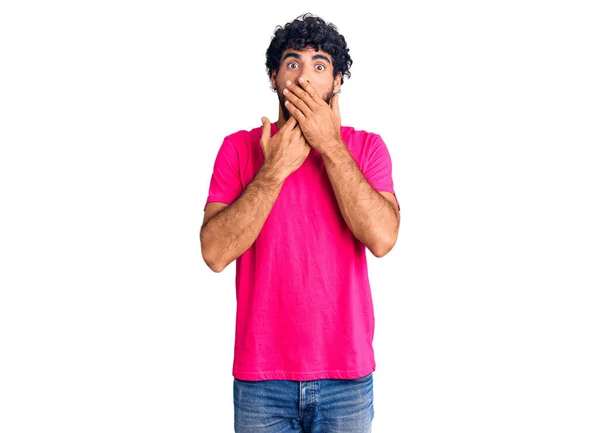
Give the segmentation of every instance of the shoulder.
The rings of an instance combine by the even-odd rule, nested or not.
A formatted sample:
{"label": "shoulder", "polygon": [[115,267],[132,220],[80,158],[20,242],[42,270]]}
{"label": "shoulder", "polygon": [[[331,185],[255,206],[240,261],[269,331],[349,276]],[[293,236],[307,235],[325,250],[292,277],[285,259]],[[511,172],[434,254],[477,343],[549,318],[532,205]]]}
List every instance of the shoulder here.
{"label": "shoulder", "polygon": [[231,133],[225,136],[225,140],[230,142],[236,145],[243,144],[253,140],[251,139],[256,135],[260,136],[260,128],[256,128],[248,130],[241,129]]}
{"label": "shoulder", "polygon": [[371,155],[383,146],[386,146],[380,134],[362,129],[357,129],[351,126],[342,126],[340,131],[342,139],[346,144],[351,153],[356,156],[356,159],[369,159]]}
{"label": "shoulder", "polygon": [[223,141],[223,145],[231,149],[236,151],[240,159],[247,158],[256,144],[260,142],[260,139],[262,128],[258,127],[249,130],[241,129],[226,135]]}
{"label": "shoulder", "polygon": [[383,141],[380,135],[374,132],[369,131],[361,129],[357,129],[351,126],[341,126],[340,132],[343,140],[348,144],[356,144],[364,146],[371,146],[378,143]]}

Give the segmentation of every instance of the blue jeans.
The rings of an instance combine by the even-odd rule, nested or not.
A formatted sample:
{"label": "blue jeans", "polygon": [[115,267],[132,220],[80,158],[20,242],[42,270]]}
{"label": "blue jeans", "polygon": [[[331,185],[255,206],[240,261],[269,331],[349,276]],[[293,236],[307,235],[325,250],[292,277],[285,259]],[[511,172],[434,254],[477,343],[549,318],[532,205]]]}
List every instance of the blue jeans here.
{"label": "blue jeans", "polygon": [[289,432],[322,433],[370,433],[372,421],[374,417],[373,394],[373,372],[368,375],[355,379],[324,379],[308,381],[275,380],[248,381],[234,378],[233,390],[234,412],[234,432],[239,433],[282,433]]}

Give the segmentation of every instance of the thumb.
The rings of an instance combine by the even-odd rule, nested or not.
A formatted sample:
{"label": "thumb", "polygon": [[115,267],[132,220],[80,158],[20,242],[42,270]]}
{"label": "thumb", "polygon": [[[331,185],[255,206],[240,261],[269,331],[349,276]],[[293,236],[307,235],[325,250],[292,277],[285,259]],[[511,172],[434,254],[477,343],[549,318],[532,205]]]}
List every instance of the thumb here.
{"label": "thumb", "polygon": [[267,142],[270,138],[271,129],[271,125],[269,120],[266,116],[261,118],[262,124],[262,131],[261,140],[267,140]]}
{"label": "thumb", "polygon": [[331,99],[331,107],[334,114],[338,122],[338,124],[341,124],[341,119],[339,107],[339,94],[335,94]]}

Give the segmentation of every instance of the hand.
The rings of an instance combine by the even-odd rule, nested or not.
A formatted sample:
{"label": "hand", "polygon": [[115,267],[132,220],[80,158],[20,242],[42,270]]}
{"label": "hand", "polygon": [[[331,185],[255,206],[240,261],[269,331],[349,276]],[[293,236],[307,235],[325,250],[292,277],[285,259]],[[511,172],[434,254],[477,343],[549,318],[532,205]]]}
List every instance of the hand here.
{"label": "hand", "polygon": [[285,104],[291,115],[297,119],[304,136],[310,145],[321,153],[328,150],[328,147],[336,143],[342,142],[340,132],[341,122],[341,118],[339,110],[339,95],[334,95],[330,102],[331,106],[326,103],[318,94],[309,82],[301,77],[299,80],[300,85],[295,84],[288,81],[287,88],[283,90],[287,100]]}
{"label": "hand", "polygon": [[264,117],[262,132],[260,143],[263,151],[264,161],[264,165],[271,169],[284,180],[301,166],[309,154],[311,149],[307,142],[297,121],[292,115],[277,133],[272,137],[270,137],[271,129],[271,124],[268,118]]}

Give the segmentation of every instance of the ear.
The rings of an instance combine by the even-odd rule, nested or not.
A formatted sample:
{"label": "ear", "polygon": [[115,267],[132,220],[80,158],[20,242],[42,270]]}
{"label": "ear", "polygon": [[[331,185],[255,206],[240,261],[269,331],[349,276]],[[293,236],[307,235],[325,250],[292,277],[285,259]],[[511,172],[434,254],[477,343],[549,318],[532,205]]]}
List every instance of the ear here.
{"label": "ear", "polygon": [[277,71],[272,71],[271,78],[271,84],[272,88],[276,88],[276,79]]}
{"label": "ear", "polygon": [[334,79],[334,87],[333,92],[336,93],[341,89],[341,84],[342,72],[338,72],[337,76]]}

